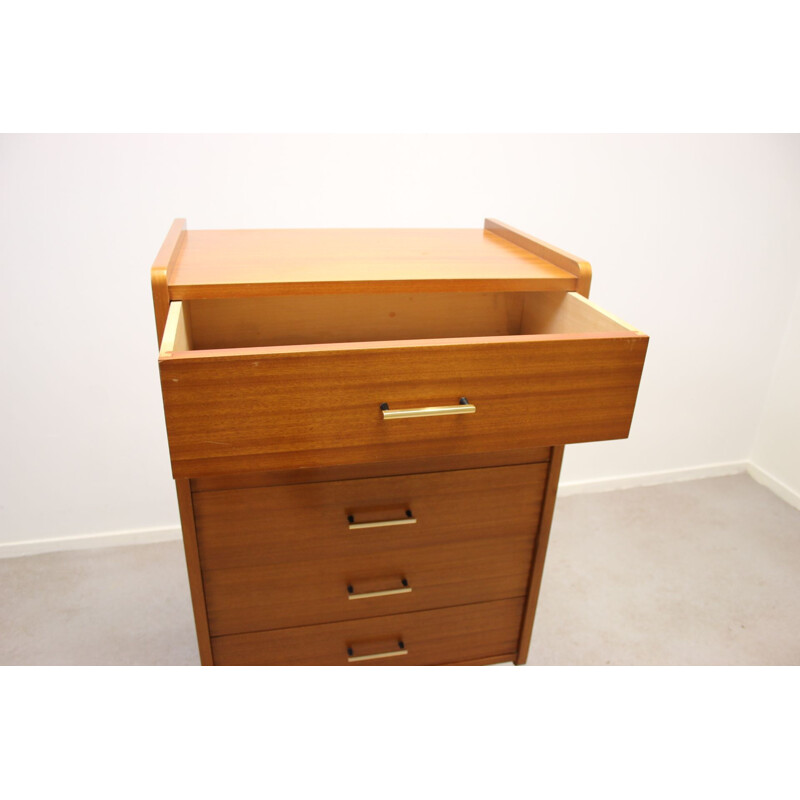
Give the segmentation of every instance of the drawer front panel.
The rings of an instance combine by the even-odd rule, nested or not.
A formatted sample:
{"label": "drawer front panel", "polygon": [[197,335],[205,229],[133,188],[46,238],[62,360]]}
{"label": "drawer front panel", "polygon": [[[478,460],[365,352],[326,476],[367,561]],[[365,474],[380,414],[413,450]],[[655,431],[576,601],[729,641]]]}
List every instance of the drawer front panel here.
{"label": "drawer front panel", "polygon": [[531,531],[509,536],[496,535],[490,538],[465,542],[457,547],[447,546],[417,547],[383,554],[298,562],[268,566],[204,571],[204,586],[211,636],[393,614],[512,597],[526,593],[530,572],[534,538]]}
{"label": "drawer front panel", "polygon": [[[462,542],[520,535],[532,537],[537,527],[547,471],[547,463],[411,475],[194,493],[193,502],[198,543],[203,569],[210,570],[279,565],[304,560],[351,559],[434,545],[458,546]],[[349,516],[355,525],[396,521],[403,524],[351,529]]]}
{"label": "drawer front panel", "polygon": [[[213,638],[212,643],[215,663],[219,665],[397,665],[434,665],[491,658],[517,652],[524,597],[488,603],[328,624]],[[364,659],[350,662],[348,658]]]}
{"label": "drawer front panel", "polygon": [[[345,465],[546,446],[603,439],[625,438],[629,430],[647,344],[646,336],[611,333],[576,336],[564,334],[520,341],[472,341],[463,344],[372,347],[310,348],[304,351],[236,353],[209,351],[163,358],[160,365],[165,412],[174,476],[192,477],[248,471]],[[387,420],[382,417],[381,403],[393,409],[456,405],[463,396],[478,410],[471,414]]]}

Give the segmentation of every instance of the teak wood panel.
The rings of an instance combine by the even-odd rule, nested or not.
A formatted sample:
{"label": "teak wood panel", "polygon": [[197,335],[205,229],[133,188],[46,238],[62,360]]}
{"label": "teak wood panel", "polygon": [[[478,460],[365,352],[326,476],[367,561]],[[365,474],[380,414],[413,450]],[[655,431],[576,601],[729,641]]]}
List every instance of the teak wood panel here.
{"label": "teak wood panel", "polygon": [[205,598],[203,587],[195,524],[191,490],[189,479],[176,479],[176,487],[184,548],[200,658],[202,666],[213,664]]}
{"label": "teak wood panel", "polygon": [[[390,346],[343,346],[282,352],[242,351],[228,356],[222,351],[195,351],[185,358],[167,357],[160,360],[162,391],[174,475],[190,477],[248,471],[330,466],[547,446],[628,436],[648,339],[633,332],[578,335],[552,335],[509,340],[442,344],[394,343]],[[463,396],[478,408],[475,414],[384,421],[379,407],[386,402],[391,408],[454,405]]]}
{"label": "teak wood panel", "polygon": [[590,264],[585,260],[494,219],[486,219],[484,223],[485,230],[514,244],[529,252],[545,259],[549,262],[575,275],[577,279],[576,291],[588,298],[592,273]]}
{"label": "teak wood panel", "polygon": [[[493,602],[320,625],[212,638],[215,663],[222,665],[280,665],[367,666],[434,665],[463,662],[490,662],[516,650],[524,597]],[[398,642],[403,642],[407,655],[357,662],[348,665],[348,648],[352,649],[354,655],[366,655],[399,649]]]}
{"label": "teak wood panel", "polygon": [[[482,539],[474,538],[447,544],[426,544],[375,552],[369,549],[342,556],[227,569],[203,570],[203,581],[211,636],[392,614],[493,600],[524,595],[527,588],[532,557],[534,536],[529,529],[507,532],[492,530]],[[347,587],[352,587],[354,595],[411,588],[403,593],[351,599]]]}
{"label": "teak wood panel", "polygon": [[521,334],[561,334],[574,335],[582,332],[589,333],[610,333],[624,331],[631,333],[639,333],[636,329],[580,295],[573,293],[565,295],[557,293],[527,293],[518,295],[522,300],[522,304],[519,327]]}
{"label": "teak wood panel", "polygon": [[175,219],[151,267],[151,283],[158,341],[160,345],[169,309],[170,302],[169,283],[181,247],[185,239],[186,219]]}
{"label": "teak wood panel", "polygon": [[530,577],[524,611],[518,650],[515,660],[517,664],[526,664],[542,579],[546,555],[564,451],[564,446],[552,448],[552,456],[547,470],[545,487],[541,507],[541,512],[535,545]]}
{"label": "teak wood panel", "polygon": [[550,458],[551,447],[449,456],[442,456],[410,460],[323,467],[309,467],[297,469],[195,478],[190,481],[193,493],[201,492],[286,485],[291,484],[336,481],[388,476],[401,476],[432,472],[455,471],[547,462]]}
{"label": "teak wood panel", "polygon": [[481,666],[515,661],[516,653],[508,653],[490,657],[453,662],[447,665],[454,666]]}
{"label": "teak wood panel", "polygon": [[235,349],[259,347],[284,347],[337,343],[415,340],[456,339],[561,333],[574,334],[611,332],[636,333],[635,329],[601,309],[577,293],[549,292],[467,292],[444,294],[418,292],[386,294],[352,294],[181,301],[176,303],[170,330],[176,336],[183,334],[182,347],[175,341],[169,351]]}
{"label": "teak wood panel", "polygon": [[[398,550],[435,545],[455,546],[470,540],[501,540],[511,535],[535,536],[548,464],[537,464],[343,481],[196,493],[194,497],[195,523],[202,566],[206,570],[276,565],[303,560],[354,559],[368,554],[379,556]],[[349,517],[357,524],[399,519],[405,524],[350,530]],[[407,524],[408,511],[416,522]]]}
{"label": "teak wood panel", "polygon": [[572,291],[578,284],[572,273],[494,233],[479,229],[293,229],[285,230],[188,230],[169,280],[171,299],[189,299],[298,294],[334,294],[350,292],[441,291]]}
{"label": "teak wood panel", "polygon": [[[514,303],[518,295],[504,292],[468,292],[455,294],[418,293],[317,295],[185,301],[182,310],[191,314],[193,346],[196,350],[284,345],[508,335],[519,332],[519,314]],[[563,300],[563,292],[555,295]]]}

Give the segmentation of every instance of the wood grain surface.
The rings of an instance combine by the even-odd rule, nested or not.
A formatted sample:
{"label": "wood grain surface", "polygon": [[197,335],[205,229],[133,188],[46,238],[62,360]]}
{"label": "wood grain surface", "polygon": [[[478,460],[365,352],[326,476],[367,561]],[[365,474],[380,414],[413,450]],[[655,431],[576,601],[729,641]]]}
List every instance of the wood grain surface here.
{"label": "wood grain surface", "polygon": [[[163,398],[174,476],[196,477],[248,471],[333,466],[537,447],[628,436],[648,339],[636,333],[622,332],[573,337],[559,334],[527,340],[440,345],[416,344],[383,348],[326,349],[268,354],[255,350],[246,354],[161,359],[160,366]],[[476,414],[383,421],[379,406],[387,402],[391,408],[450,405],[465,397],[478,408]]]}
{"label": "wood grain surface", "polygon": [[173,327],[183,335],[182,346],[176,341],[173,351],[230,349],[334,343],[531,335],[555,333],[577,334],[636,330],[575,293],[551,292],[463,292],[452,293],[304,295],[296,296],[183,301],[175,304],[181,309]]}
{"label": "wood grain surface", "polygon": [[[466,540],[456,545],[428,545],[388,551],[380,554],[367,553],[324,560],[287,562],[274,565],[203,571],[203,580],[211,635],[273,629],[408,612],[520,596],[526,592],[533,549],[533,537],[529,530],[526,535],[518,534],[488,537],[483,540]],[[349,599],[348,586],[357,594],[404,589],[404,579],[412,591],[399,594]]]}
{"label": "wood grain surface", "polygon": [[515,661],[518,665],[525,664],[527,660],[543,574],[547,549],[555,506],[557,492],[564,451],[563,447],[553,447],[553,452],[547,473],[536,542],[534,548],[534,556],[531,567],[531,573],[523,615],[523,620],[517,654]]}
{"label": "wood grain surface", "polygon": [[446,291],[573,291],[578,284],[575,275],[514,243],[480,229],[289,229],[281,230],[189,230],[169,281],[171,299],[180,299],[261,296],[272,294],[327,294],[345,292]]}
{"label": "wood grain surface", "polygon": [[[516,651],[523,597],[494,602],[312,626],[212,638],[215,663],[222,665],[280,665],[369,666],[434,665],[473,661],[491,662],[496,657]],[[347,664],[348,648],[361,655],[390,651],[397,648],[402,641],[409,655]]]}
{"label": "wood grain surface", "polygon": [[495,219],[486,219],[484,223],[485,230],[555,265],[576,276],[577,280],[576,291],[585,297],[589,295],[592,273],[590,264],[584,260]]}
{"label": "wood grain surface", "polygon": [[[510,319],[509,300],[516,294],[501,292],[464,292],[455,294],[428,293],[360,294],[280,296],[256,298],[184,301],[182,305],[191,311],[194,346],[197,350],[283,345],[507,335],[518,332],[518,321]],[[557,293],[557,297],[564,299],[564,293]],[[537,296],[542,293],[524,293]]]}
{"label": "wood grain surface", "polygon": [[[447,545],[452,547],[469,540],[498,541],[509,536],[526,535],[532,539],[537,527],[548,464],[537,464],[330,482],[195,493],[193,502],[200,558],[204,570],[270,566],[306,560],[353,559],[367,555],[380,556],[411,548]],[[351,530],[348,522],[361,523],[407,519],[409,511],[416,523]]]}
{"label": "wood grain surface", "polygon": [[151,268],[151,286],[153,297],[156,326],[158,342],[160,346],[171,298],[169,288],[169,284],[178,255],[185,238],[186,219],[176,219],[172,224]]}
{"label": "wood grain surface", "polygon": [[484,658],[453,662],[448,665],[452,666],[481,666],[507,662],[513,662],[516,655],[516,653],[507,653]]}
{"label": "wood grain surface", "polygon": [[213,660],[211,648],[205,595],[203,586],[190,487],[188,479],[177,479],[176,485],[184,548],[200,659],[202,665],[213,665]]}
{"label": "wood grain surface", "polygon": [[401,461],[355,464],[325,467],[310,467],[299,469],[202,477],[191,479],[192,492],[199,492],[286,485],[302,483],[314,483],[386,476],[401,476],[431,472],[454,471],[545,462],[550,459],[551,447],[449,456],[439,456]]}

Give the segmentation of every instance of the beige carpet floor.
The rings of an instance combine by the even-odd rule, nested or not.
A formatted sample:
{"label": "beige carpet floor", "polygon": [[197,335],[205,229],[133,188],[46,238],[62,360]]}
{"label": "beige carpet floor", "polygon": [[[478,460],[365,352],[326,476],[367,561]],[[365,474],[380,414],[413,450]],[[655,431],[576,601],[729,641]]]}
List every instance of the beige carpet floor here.
{"label": "beige carpet floor", "polygon": [[[745,475],[561,498],[557,504],[529,663],[548,665],[757,665],[800,664],[800,513]],[[0,665],[189,665],[199,663],[181,543],[171,542],[0,559]]]}

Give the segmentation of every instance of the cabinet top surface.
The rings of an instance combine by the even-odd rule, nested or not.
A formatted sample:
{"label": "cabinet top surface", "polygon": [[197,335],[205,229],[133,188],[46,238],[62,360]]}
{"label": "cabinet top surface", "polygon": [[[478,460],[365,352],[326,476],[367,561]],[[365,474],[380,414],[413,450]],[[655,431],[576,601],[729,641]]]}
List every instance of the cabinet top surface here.
{"label": "cabinet top surface", "polygon": [[485,229],[285,229],[281,230],[183,230],[170,263],[168,282],[171,299],[248,296],[253,294],[424,291],[572,291],[577,278],[568,271]]}

